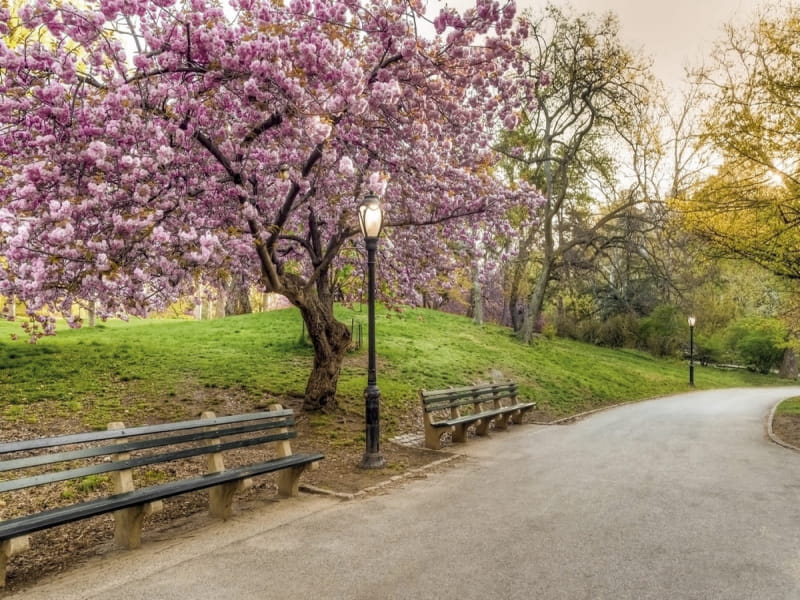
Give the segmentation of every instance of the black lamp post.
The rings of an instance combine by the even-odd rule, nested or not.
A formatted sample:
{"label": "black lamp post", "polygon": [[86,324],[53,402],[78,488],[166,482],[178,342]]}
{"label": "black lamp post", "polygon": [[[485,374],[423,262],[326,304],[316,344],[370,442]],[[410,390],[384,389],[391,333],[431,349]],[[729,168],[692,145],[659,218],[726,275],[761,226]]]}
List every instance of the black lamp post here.
{"label": "black lamp post", "polygon": [[367,386],[364,393],[365,401],[366,449],[360,465],[361,468],[379,468],[385,466],[385,459],[380,451],[380,391],[377,386],[375,340],[375,259],[378,241],[383,225],[384,212],[376,195],[368,193],[359,207],[359,221],[365,240],[368,257],[368,373]]}
{"label": "black lamp post", "polygon": [[693,315],[688,318],[688,322],[690,330],[690,350],[689,373],[689,385],[694,387],[694,363],[693,356],[694,352],[693,335],[696,319]]}

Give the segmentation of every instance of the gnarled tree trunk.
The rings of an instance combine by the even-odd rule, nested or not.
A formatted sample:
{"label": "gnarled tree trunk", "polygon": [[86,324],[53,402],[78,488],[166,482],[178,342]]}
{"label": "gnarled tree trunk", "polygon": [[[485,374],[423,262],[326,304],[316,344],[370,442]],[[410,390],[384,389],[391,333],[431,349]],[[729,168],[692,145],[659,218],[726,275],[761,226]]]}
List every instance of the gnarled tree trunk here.
{"label": "gnarled tree trunk", "polygon": [[305,290],[288,296],[293,304],[299,308],[314,349],[313,367],[308,379],[304,396],[303,409],[309,411],[331,410],[337,408],[336,392],[341,366],[346,352],[350,344],[351,335],[345,324],[334,319],[332,299],[325,293],[320,294]]}

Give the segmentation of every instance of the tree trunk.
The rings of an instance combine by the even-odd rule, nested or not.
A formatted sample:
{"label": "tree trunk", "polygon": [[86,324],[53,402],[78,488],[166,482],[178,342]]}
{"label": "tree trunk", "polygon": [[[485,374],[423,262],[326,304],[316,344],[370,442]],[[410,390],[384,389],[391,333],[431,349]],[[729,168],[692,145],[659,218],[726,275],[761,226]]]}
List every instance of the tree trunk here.
{"label": "tree trunk", "polygon": [[91,300],[87,308],[88,316],[88,327],[93,328],[96,326],[96,313],[97,301],[95,300]]}
{"label": "tree trunk", "polygon": [[483,292],[479,277],[477,267],[474,271],[473,276],[472,286],[470,294],[470,300],[468,316],[478,325],[484,325],[483,296]]}
{"label": "tree trunk", "polygon": [[520,314],[519,291],[519,283],[515,276],[511,283],[511,288],[508,297],[508,308],[510,321],[513,331],[518,332],[520,331],[523,319]]}
{"label": "tree trunk", "polygon": [[524,320],[524,312],[520,310],[521,306],[520,297],[522,287],[523,279],[528,270],[528,266],[531,256],[531,248],[534,243],[535,238],[536,228],[531,228],[519,250],[516,260],[512,262],[508,301],[509,314],[513,330],[518,333],[521,331]]}
{"label": "tree trunk", "polygon": [[351,334],[345,325],[334,318],[332,302],[326,302],[311,294],[292,299],[293,303],[299,307],[315,352],[312,370],[308,380],[304,396],[303,409],[309,411],[331,410],[337,408],[336,392],[341,365],[351,340]]}
{"label": "tree trunk", "polygon": [[542,268],[537,277],[535,286],[527,304],[522,325],[520,332],[520,337],[524,343],[531,343],[535,330],[536,324],[542,313],[546,289],[550,279],[553,263],[551,259],[545,258],[542,264]]}
{"label": "tree trunk", "polygon": [[242,276],[233,276],[225,287],[225,316],[248,314],[253,313],[250,297],[250,285]]}
{"label": "tree trunk", "polygon": [[782,363],[779,372],[779,377],[786,379],[797,379],[798,375],[798,362],[796,354],[792,348],[786,348],[784,352]]}

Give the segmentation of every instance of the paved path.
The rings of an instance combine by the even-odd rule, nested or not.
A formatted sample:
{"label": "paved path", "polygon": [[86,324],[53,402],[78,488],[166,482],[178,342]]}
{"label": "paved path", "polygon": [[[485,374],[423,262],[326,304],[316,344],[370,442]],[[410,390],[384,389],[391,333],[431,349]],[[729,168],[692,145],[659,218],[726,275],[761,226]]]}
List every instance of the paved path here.
{"label": "paved path", "polygon": [[456,467],[368,499],[345,502],[310,496],[268,507],[262,512],[150,544],[134,553],[114,553],[97,562],[19,595],[26,600],[309,599],[365,599],[684,600],[798,600],[800,592],[800,454],[770,443],[765,435],[765,416],[778,399],[800,394],[800,388],[697,392],[630,405],[599,413],[570,426],[517,428],[463,446],[470,457]]}

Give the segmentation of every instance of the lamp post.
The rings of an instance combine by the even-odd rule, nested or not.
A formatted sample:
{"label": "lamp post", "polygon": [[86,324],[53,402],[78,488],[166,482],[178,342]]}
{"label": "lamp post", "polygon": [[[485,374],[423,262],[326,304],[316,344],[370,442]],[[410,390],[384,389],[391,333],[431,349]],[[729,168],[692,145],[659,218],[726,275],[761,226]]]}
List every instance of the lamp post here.
{"label": "lamp post", "polygon": [[380,451],[380,391],[377,386],[376,369],[375,334],[375,259],[378,241],[383,225],[384,212],[376,195],[369,193],[365,197],[358,210],[360,227],[365,240],[368,259],[368,379],[364,394],[365,402],[365,417],[366,449],[359,467],[367,469],[384,467],[386,461]]}
{"label": "lamp post", "polygon": [[689,373],[689,385],[693,387],[695,385],[694,380],[694,363],[693,358],[694,350],[693,337],[694,327],[697,319],[693,316],[688,317],[688,322],[690,330],[690,350]]}

